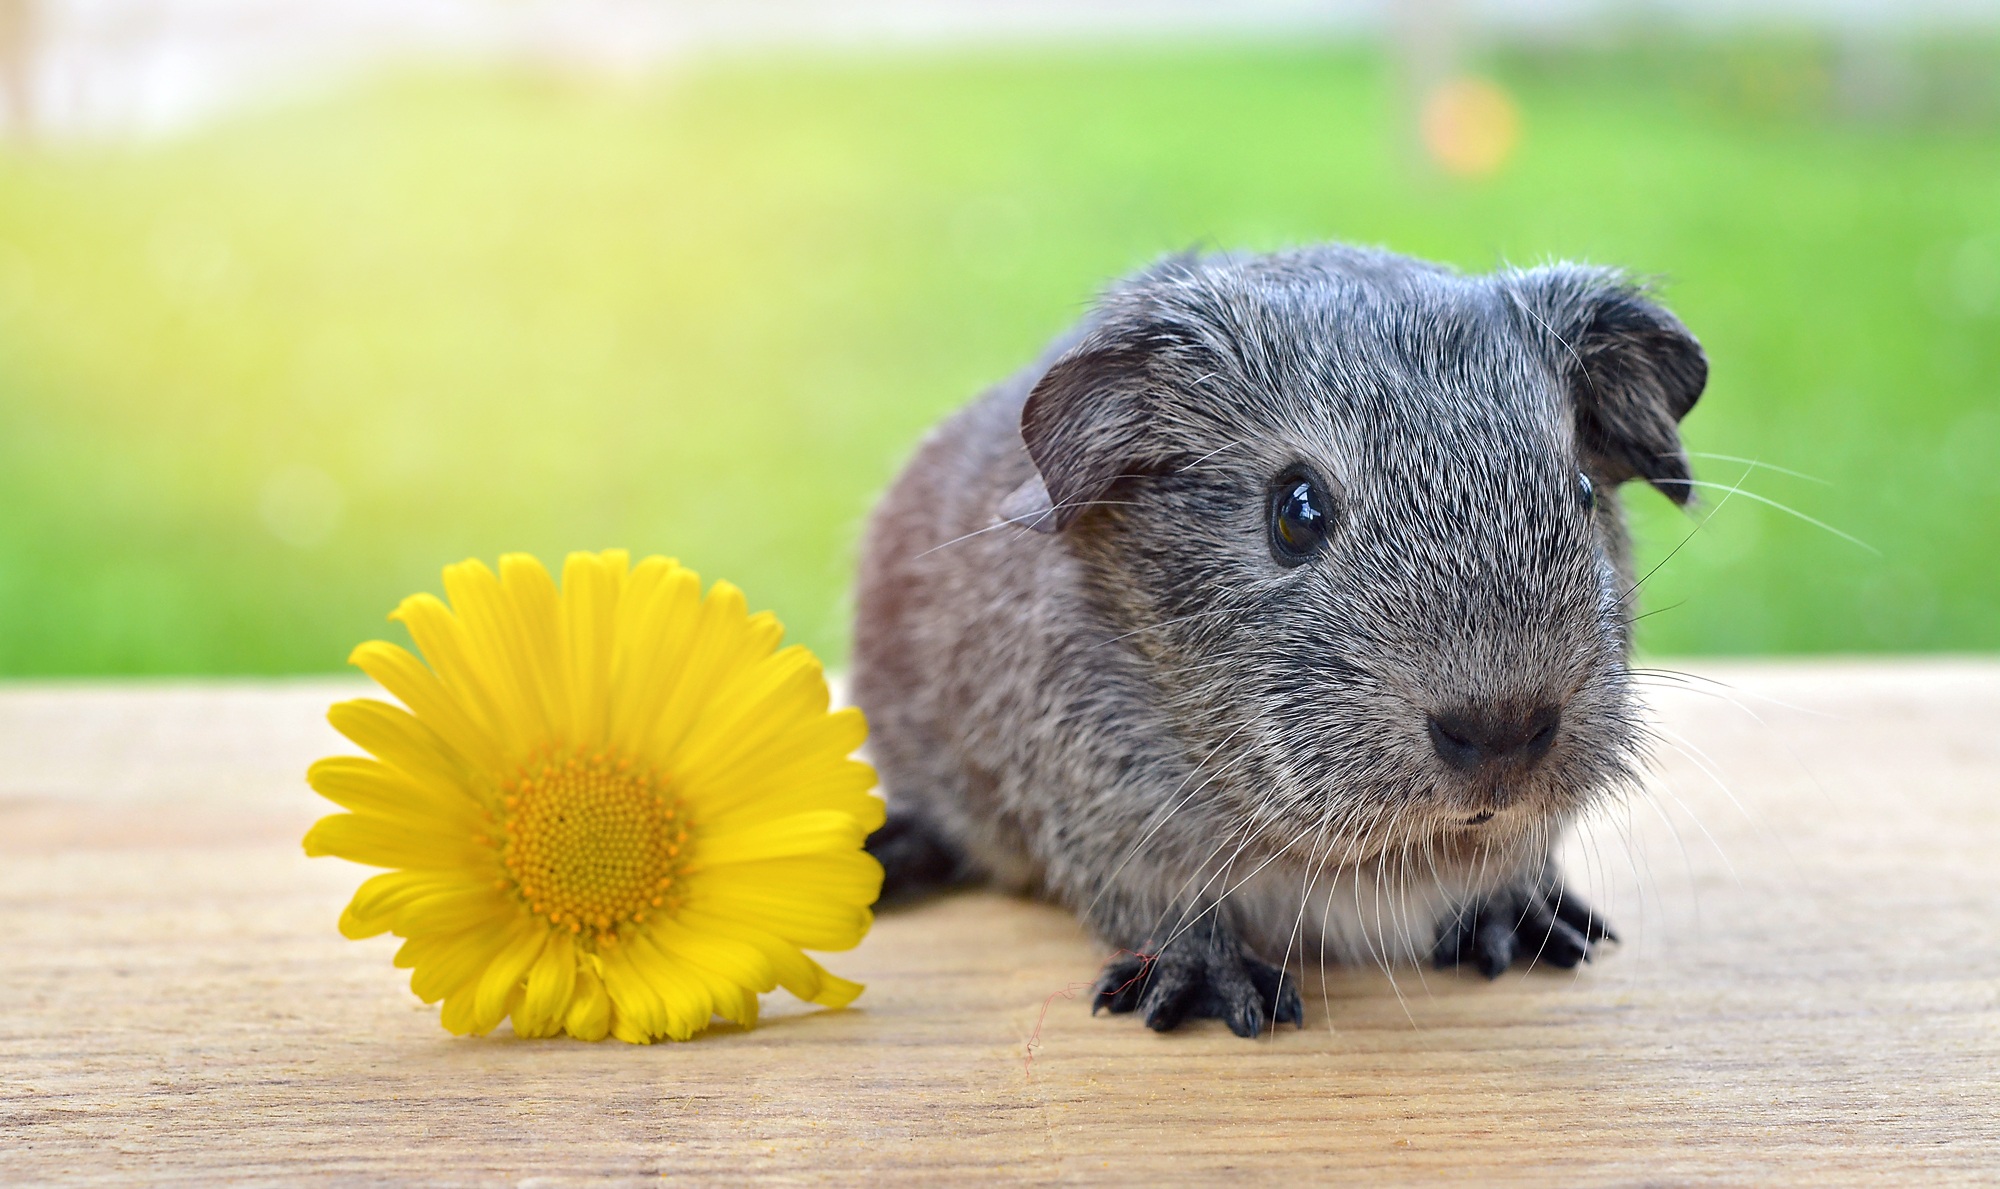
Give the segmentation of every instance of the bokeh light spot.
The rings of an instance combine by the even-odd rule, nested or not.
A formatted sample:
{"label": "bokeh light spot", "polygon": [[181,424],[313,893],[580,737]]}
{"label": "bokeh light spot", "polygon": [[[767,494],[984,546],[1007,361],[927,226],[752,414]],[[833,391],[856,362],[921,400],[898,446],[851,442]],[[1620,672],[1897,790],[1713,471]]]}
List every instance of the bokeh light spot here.
{"label": "bokeh light spot", "polygon": [[1520,115],[1518,105],[1506,90],[1490,80],[1463,76],[1438,86],[1426,98],[1420,111],[1420,135],[1430,161],[1451,175],[1470,178],[1490,176],[1504,166],[1517,148],[1520,137]]}
{"label": "bokeh light spot", "polygon": [[268,477],[260,490],[259,513],[265,527],[282,542],[295,548],[312,549],[324,543],[339,524],[345,504],[345,494],[337,481],[320,469],[305,465],[295,465],[280,469]]}

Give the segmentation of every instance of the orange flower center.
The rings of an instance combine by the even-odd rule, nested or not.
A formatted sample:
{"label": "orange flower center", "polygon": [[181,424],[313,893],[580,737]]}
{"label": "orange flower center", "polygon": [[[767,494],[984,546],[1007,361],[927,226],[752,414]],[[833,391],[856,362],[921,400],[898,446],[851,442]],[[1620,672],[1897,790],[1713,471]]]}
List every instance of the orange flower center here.
{"label": "orange flower center", "polygon": [[645,921],[650,913],[675,906],[674,884],[689,832],[678,802],[668,797],[655,774],[603,753],[588,756],[556,752],[525,764],[517,779],[504,783],[506,816],[500,859],[529,910],[576,935],[588,930],[596,941],[615,943],[619,926]]}

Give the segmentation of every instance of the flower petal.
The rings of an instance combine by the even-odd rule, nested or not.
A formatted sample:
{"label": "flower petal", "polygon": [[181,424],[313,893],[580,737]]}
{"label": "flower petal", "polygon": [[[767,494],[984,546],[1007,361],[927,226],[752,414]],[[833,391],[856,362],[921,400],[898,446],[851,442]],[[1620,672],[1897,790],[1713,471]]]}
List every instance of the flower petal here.
{"label": "flower petal", "polygon": [[763,611],[749,616],[746,622],[744,636],[733,664],[735,668],[747,667],[771,655],[783,637],[784,628],[773,612]]}
{"label": "flower petal", "polygon": [[727,1002],[718,1005],[718,994],[726,1000],[732,997],[725,981],[701,969],[676,960],[652,945],[645,932],[636,932],[619,947],[657,994],[664,1010],[666,1026],[661,1033],[676,1040],[684,1040],[707,1027],[720,1006],[725,1008],[735,1006]]}
{"label": "flower petal", "polygon": [[396,913],[394,927],[398,935],[410,938],[456,933],[509,923],[520,916],[518,906],[490,887],[470,886],[460,882],[445,890],[413,899]]}
{"label": "flower petal", "polygon": [[494,958],[481,978],[475,1009],[475,1031],[483,1033],[495,1028],[509,1013],[510,1002],[550,938],[550,930],[535,922],[521,921],[516,926],[503,950]]}
{"label": "flower petal", "polygon": [[[563,653],[562,599],[547,569],[532,555],[511,552],[500,557],[501,624],[518,651],[520,697],[524,706],[534,707],[547,732],[559,734],[568,730],[570,719],[571,686]],[[592,741],[570,736],[571,745],[589,745]]]}
{"label": "flower petal", "polygon": [[473,868],[480,862],[480,850],[469,836],[459,839],[378,817],[346,813],[320,818],[303,839],[307,856],[333,855],[370,866],[434,871]]}
{"label": "flower petal", "polygon": [[483,806],[490,802],[490,792],[481,786],[489,784],[474,777],[474,769],[443,737],[407,710],[373,699],[356,699],[335,704],[328,710],[328,720],[336,730],[374,756],[414,780],[441,791],[455,793]]}
{"label": "flower petal", "polygon": [[665,559],[647,559],[634,574],[634,587],[620,603],[620,654],[613,672],[608,730],[610,744],[624,755],[644,755],[695,645],[701,604],[699,576]]}
{"label": "flower petal", "polygon": [[[638,1038],[642,1043],[670,1033],[673,1018],[662,993],[648,973],[639,969],[629,946],[620,945],[608,952],[600,952],[602,980],[613,1007],[613,1032],[622,1039]],[[669,990],[679,991],[679,982],[670,980],[667,985]]]}
{"label": "flower petal", "polygon": [[587,1041],[601,1040],[610,1032],[612,1005],[602,981],[590,965],[586,963],[577,967],[575,987],[571,1001],[563,1019],[564,1030],[572,1037]]}
{"label": "flower petal", "polygon": [[853,814],[834,810],[814,810],[728,832],[700,831],[687,870],[694,872],[736,863],[747,863],[822,853],[859,850],[870,828]]}
{"label": "flower petal", "polygon": [[528,974],[526,992],[513,1018],[515,1032],[524,1035],[550,1035],[561,1026],[577,985],[578,955],[570,934],[556,930]]}
{"label": "flower petal", "polygon": [[414,899],[461,886],[454,876],[422,871],[390,871],[370,877],[360,886],[339,920],[339,930],[346,937],[357,940],[378,935],[391,929],[400,910]]}
{"label": "flower petal", "polygon": [[442,574],[451,617],[464,641],[463,658],[478,689],[491,701],[496,731],[510,741],[537,740],[548,736],[551,727],[541,709],[541,698],[532,690],[532,668],[515,640],[506,599],[496,575],[478,560],[469,560],[446,567]]}
{"label": "flower petal", "polygon": [[394,957],[394,965],[412,970],[411,988],[425,1003],[432,1003],[467,988],[475,988],[492,962],[511,941],[511,933],[503,926],[498,924],[453,934],[407,940]]}
{"label": "flower petal", "polygon": [[[479,645],[460,618],[446,604],[433,595],[422,593],[404,599],[390,617],[408,630],[426,664],[452,696],[454,701],[483,737],[499,740],[506,738],[513,723],[503,703],[504,691],[494,689],[491,675],[478,659]],[[424,714],[422,708],[406,702],[415,713]]]}
{"label": "flower petal", "polygon": [[801,1000],[833,1006],[844,1006],[863,990],[861,985],[836,978],[791,943],[776,935],[740,920],[730,919],[716,913],[684,909],[678,917],[679,923],[697,933],[717,937],[727,937],[755,947],[767,962],[779,985]]}
{"label": "flower petal", "polygon": [[720,683],[702,709],[672,765],[677,773],[724,767],[748,754],[763,754],[774,744],[786,744],[795,728],[825,717],[829,695],[821,667],[809,651],[796,645],[730,675]]}
{"label": "flower petal", "polygon": [[455,791],[445,791],[417,781],[378,760],[339,755],[316,761],[307,771],[308,784],[321,795],[354,813],[382,818],[419,829],[467,835],[479,832],[482,819],[477,805]]}
{"label": "flower petal", "polygon": [[619,1013],[614,1005],[611,1015],[610,1034],[618,1039],[627,1043],[644,1045],[653,1043],[660,1038],[660,1034],[650,1033],[644,1030],[632,1019]]}
{"label": "flower petal", "polygon": [[465,984],[445,997],[439,1021],[445,1029],[454,1035],[463,1036],[476,1033],[475,1008],[477,997],[477,982]]}
{"label": "flower petal", "polygon": [[646,939],[664,956],[681,968],[696,967],[732,986],[756,992],[769,991],[778,985],[774,966],[758,947],[743,940],[720,933],[694,930],[677,921],[662,920],[646,930]]}
{"label": "flower petal", "polygon": [[593,748],[602,746],[609,732],[608,699],[616,653],[618,612],[630,558],[624,551],[613,550],[603,554],[571,553],[565,561],[560,606],[562,667],[561,681],[567,693],[566,728],[572,745]]}
{"label": "flower petal", "polygon": [[875,773],[868,765],[848,758],[866,733],[858,710],[849,709],[812,719],[793,722],[789,732],[768,740],[764,749],[710,757],[706,762],[686,764],[674,770],[677,793],[707,821],[742,812],[754,814],[766,812],[765,802],[810,801],[819,788],[830,786],[863,792],[875,786]]}
{"label": "flower petal", "polygon": [[717,833],[756,828],[760,823],[815,809],[835,809],[857,818],[866,834],[880,827],[886,816],[885,802],[871,791],[877,784],[874,770],[863,762],[823,757],[766,774],[747,775],[739,782],[715,790],[705,781],[701,786],[677,785],[686,803],[700,806],[703,824]]}
{"label": "flower petal", "polygon": [[846,1007],[865,990],[865,985],[841,977],[817,967],[821,980],[821,986],[818,993],[809,997],[809,1001],[821,1006],[836,1009]]}
{"label": "flower petal", "polygon": [[727,666],[743,647],[748,619],[741,591],[726,581],[716,581],[700,604],[699,612],[685,625],[692,643],[677,673],[671,674],[672,687],[655,719],[642,753],[672,771],[681,744],[707,706],[717,685],[730,676]]}
{"label": "flower petal", "polygon": [[490,732],[470,715],[459,699],[432,671],[406,650],[384,641],[370,641],[359,646],[349,655],[349,663],[356,665],[408,708],[410,712],[445,739],[455,751],[476,769],[491,770],[501,762]]}
{"label": "flower petal", "polygon": [[727,865],[705,871],[687,881],[688,906],[753,924],[806,949],[843,950],[856,946],[873,921],[869,908],[879,894],[882,875],[880,863],[864,852]]}

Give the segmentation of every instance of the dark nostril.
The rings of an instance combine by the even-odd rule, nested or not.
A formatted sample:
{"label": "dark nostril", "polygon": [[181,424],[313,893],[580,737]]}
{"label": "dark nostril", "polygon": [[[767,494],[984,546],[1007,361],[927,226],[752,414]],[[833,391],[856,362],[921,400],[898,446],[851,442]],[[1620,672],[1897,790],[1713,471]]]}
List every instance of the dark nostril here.
{"label": "dark nostril", "polygon": [[1533,729],[1522,748],[1523,753],[1532,760],[1539,760],[1552,747],[1560,722],[1560,713],[1555,707],[1545,707],[1537,710],[1530,718],[1527,725]]}
{"label": "dark nostril", "polygon": [[1485,757],[1483,748],[1471,737],[1472,733],[1459,715],[1433,715],[1429,719],[1429,732],[1434,749],[1442,760],[1454,768],[1469,770],[1479,765]]}
{"label": "dark nostril", "polygon": [[1435,751],[1449,766],[1467,771],[1488,763],[1503,762],[1527,766],[1538,762],[1552,747],[1560,726],[1560,707],[1544,704],[1525,713],[1501,706],[1467,707],[1429,715],[1428,730]]}

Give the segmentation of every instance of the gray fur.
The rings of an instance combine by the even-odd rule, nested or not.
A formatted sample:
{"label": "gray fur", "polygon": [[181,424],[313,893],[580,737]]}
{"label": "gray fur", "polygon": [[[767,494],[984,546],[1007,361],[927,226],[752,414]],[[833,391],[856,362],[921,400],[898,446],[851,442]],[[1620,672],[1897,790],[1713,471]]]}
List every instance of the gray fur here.
{"label": "gray fur", "polygon": [[[1617,272],[1571,265],[1472,277],[1384,252],[1322,246],[1270,256],[1175,257],[1123,282],[1041,360],[946,421],[927,439],[873,516],[860,573],[852,684],[895,817],[962,861],[966,873],[1066,903],[1110,944],[1135,951],[1197,954],[1215,988],[1244,982],[1211,955],[1240,952],[1249,963],[1400,960],[1427,955],[1495,897],[1562,896],[1549,855],[1576,813],[1634,775],[1641,731],[1627,668],[1632,577],[1616,485],[1640,476],[1683,503],[1692,488],[1675,426],[1701,392],[1707,364],[1688,331]],[[1519,714],[1559,706],[1560,730],[1540,763],[1455,771],[1426,732],[1432,714]],[[1274,560],[1266,530],[1273,479],[1300,464],[1324,479],[1336,510],[1328,549],[1295,569]],[[1578,500],[1578,470],[1595,482],[1594,512]],[[1180,1017],[1143,1008],[1157,1028]]]}

